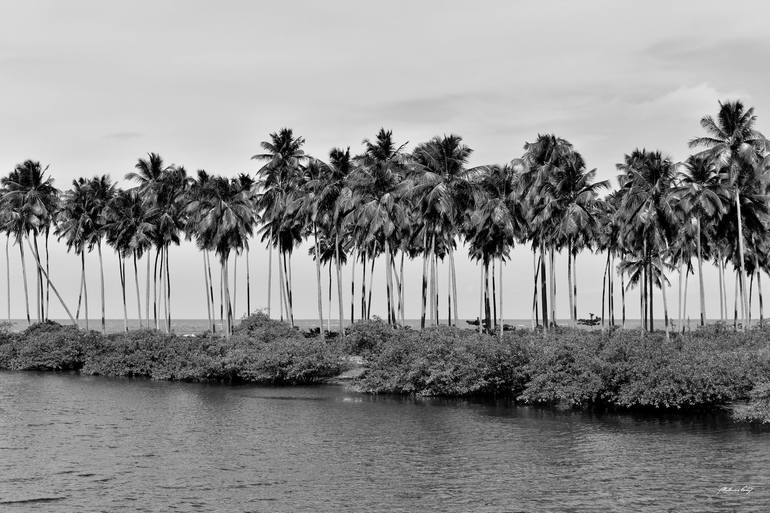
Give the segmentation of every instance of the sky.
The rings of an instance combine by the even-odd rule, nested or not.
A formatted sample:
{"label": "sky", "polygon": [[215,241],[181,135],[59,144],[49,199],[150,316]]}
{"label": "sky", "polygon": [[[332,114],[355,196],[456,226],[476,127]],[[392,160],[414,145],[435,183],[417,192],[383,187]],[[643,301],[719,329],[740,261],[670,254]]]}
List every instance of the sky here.
{"label": "sky", "polygon": [[[470,164],[502,163],[521,156],[524,143],[551,131],[570,141],[602,179],[615,179],[615,164],[636,147],[661,150],[679,162],[688,156],[687,140],[702,133],[697,120],[717,111],[719,100],[740,99],[756,108],[759,130],[770,130],[770,67],[770,33],[765,29],[770,7],[764,2],[662,1],[475,1],[436,0],[375,2],[367,1],[136,1],[132,2],[5,0],[0,7],[0,147],[0,174],[6,174],[28,157],[48,166],[58,188],[67,189],[75,177],[107,173],[127,187],[123,178],[147,152],[159,152],[167,162],[225,175],[256,172],[260,166],[250,158],[269,133],[288,126],[307,139],[306,152],[323,159],[334,145],[360,152],[362,141],[384,126],[409,148],[436,135],[457,133],[474,149]],[[171,251],[173,317],[206,317],[201,255],[186,243]],[[505,318],[527,318],[531,309],[532,253],[519,246],[503,269]],[[600,309],[603,256],[585,254],[577,257],[580,318]],[[293,259],[297,319],[316,317],[315,268],[304,246]],[[59,244],[52,244],[52,279],[70,306],[76,302],[80,260]],[[457,258],[460,317],[475,318],[478,312],[479,269],[460,254]],[[250,263],[252,309],[267,306],[267,251],[254,240]],[[107,317],[123,317],[116,256],[105,254]],[[406,264],[406,317],[419,315],[420,261]],[[11,248],[11,316],[22,317],[24,310],[18,249]],[[707,315],[718,315],[717,272],[706,266]],[[99,309],[96,254],[87,257],[91,315]],[[384,266],[375,267],[374,312],[384,314]],[[689,287],[688,312],[697,317],[697,279]],[[566,256],[557,257],[557,287],[566,285]],[[557,316],[567,317],[567,294],[558,294]],[[632,291],[627,314],[638,318],[638,296]],[[244,314],[245,286],[239,286],[236,316]],[[350,268],[343,271],[345,305],[349,303]],[[51,317],[64,317],[64,310],[52,301]],[[676,288],[669,290],[669,305],[676,310]],[[438,271],[445,291],[446,267]],[[242,284],[244,264],[240,261],[238,280]],[[135,317],[135,305],[129,302],[129,317]]]}

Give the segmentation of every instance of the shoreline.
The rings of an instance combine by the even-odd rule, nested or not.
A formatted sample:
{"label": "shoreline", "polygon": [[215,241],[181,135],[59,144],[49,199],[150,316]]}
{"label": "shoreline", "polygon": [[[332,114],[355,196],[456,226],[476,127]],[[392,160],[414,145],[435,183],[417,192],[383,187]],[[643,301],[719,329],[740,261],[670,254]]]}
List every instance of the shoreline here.
{"label": "shoreline", "polygon": [[0,332],[0,370],[74,371],[80,374],[190,382],[284,386],[326,384],[344,385],[360,393],[455,398],[502,398],[520,404],[561,408],[648,412],[732,412],[733,420],[756,423],[770,423],[770,330],[758,329],[742,334],[715,326],[665,340],[662,333],[641,334],[636,330],[613,331],[557,329],[547,333],[515,330],[499,337],[443,326],[422,331],[392,327],[379,320],[359,322],[347,330],[345,339],[309,337],[286,324],[258,314],[242,320],[231,338],[177,336],[146,330],[106,336],[52,323],[34,325],[21,333]]}

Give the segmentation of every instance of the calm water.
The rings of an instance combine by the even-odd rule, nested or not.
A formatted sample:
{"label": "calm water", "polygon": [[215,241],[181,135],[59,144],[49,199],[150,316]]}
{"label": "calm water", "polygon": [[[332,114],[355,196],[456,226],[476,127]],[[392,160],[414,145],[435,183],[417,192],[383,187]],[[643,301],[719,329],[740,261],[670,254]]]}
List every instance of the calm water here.
{"label": "calm water", "polygon": [[[358,395],[338,386],[295,388],[228,387],[49,374],[0,372],[0,511],[418,511],[422,512],[513,511],[770,511],[770,433],[732,425],[723,418],[605,415],[512,407],[499,403],[406,399]],[[753,486],[750,494],[718,493],[724,487]]]}

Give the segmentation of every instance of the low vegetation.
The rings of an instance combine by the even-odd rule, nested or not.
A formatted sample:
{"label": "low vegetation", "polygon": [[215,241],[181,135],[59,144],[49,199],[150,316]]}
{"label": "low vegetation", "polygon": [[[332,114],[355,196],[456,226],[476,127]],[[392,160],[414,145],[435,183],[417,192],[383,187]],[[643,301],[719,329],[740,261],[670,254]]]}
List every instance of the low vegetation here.
{"label": "low vegetation", "polygon": [[174,336],[148,330],[106,336],[52,323],[36,324],[21,333],[0,332],[0,369],[23,370],[70,370],[92,375],[145,377],[168,380],[295,385],[317,383],[342,372],[350,355],[363,357],[367,369],[353,384],[360,392],[453,397],[482,396],[508,397],[524,404],[620,409],[691,410],[732,409],[736,420],[770,424],[770,329],[757,328],[741,334],[717,325],[667,339],[663,333],[616,330],[607,332],[569,329],[554,330],[548,333],[514,330],[501,337],[444,326],[421,331],[391,326],[380,320],[361,322],[348,329],[344,340],[306,336],[289,325],[258,314],[242,320],[230,338]]}

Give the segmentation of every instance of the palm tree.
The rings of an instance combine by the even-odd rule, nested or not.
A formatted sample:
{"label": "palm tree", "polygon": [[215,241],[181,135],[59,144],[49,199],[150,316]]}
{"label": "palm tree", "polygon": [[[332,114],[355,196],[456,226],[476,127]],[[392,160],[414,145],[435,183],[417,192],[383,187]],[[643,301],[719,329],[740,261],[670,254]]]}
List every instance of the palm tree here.
{"label": "palm tree", "polygon": [[616,165],[621,174],[618,179],[623,194],[619,211],[624,227],[624,242],[644,264],[642,288],[650,293],[643,292],[643,312],[650,312],[646,317],[649,324],[647,329],[653,331],[653,291],[655,283],[661,285],[664,303],[665,328],[668,334],[668,316],[665,292],[665,278],[656,278],[656,269],[664,270],[662,262],[663,254],[668,251],[676,232],[676,207],[680,199],[673,189],[677,169],[670,158],[664,156],[658,151],[636,150],[625,156],[624,162]]}
{"label": "palm tree", "polygon": [[745,326],[750,327],[744,258],[744,247],[743,222],[741,208],[741,188],[747,185],[767,153],[768,142],[764,135],[754,128],[756,118],[753,107],[746,109],[740,101],[719,103],[719,111],[716,119],[707,115],[700,120],[701,127],[707,132],[706,136],[693,138],[690,142],[690,147],[706,147],[704,153],[713,160],[715,166],[722,175],[726,187],[732,191],[735,214],[737,221],[737,239],[738,245],[737,265],[739,275]]}
{"label": "palm tree", "polygon": [[[405,144],[397,146],[393,140],[392,132],[381,128],[374,141],[364,139],[365,152],[355,158],[357,165],[356,171],[349,175],[348,183],[352,193],[351,203],[357,207],[347,215],[344,222],[358,236],[357,245],[365,250],[364,259],[370,255],[373,268],[378,251],[382,251],[385,258],[387,315],[389,323],[395,323],[392,271],[393,248],[398,247],[400,228],[407,220],[407,212],[405,204],[400,201],[401,191],[401,184],[404,178],[407,157],[402,151]],[[367,317],[370,310],[370,305],[367,309]]]}
{"label": "palm tree", "polygon": [[226,337],[232,333],[232,312],[227,263],[230,253],[246,248],[256,220],[252,190],[244,190],[241,179],[228,179],[221,177],[212,177],[205,182],[205,194],[197,195],[187,206],[188,212],[195,213],[199,221],[197,233],[199,246],[213,251],[219,256],[222,269],[226,316],[225,329]]}
{"label": "palm tree", "polygon": [[37,317],[39,321],[46,317],[43,295],[43,274],[50,283],[48,272],[41,266],[38,248],[37,235],[47,230],[58,205],[58,191],[53,185],[53,179],[46,176],[47,166],[44,170],[39,162],[28,160],[16,166],[14,170],[0,181],[3,187],[3,209],[7,214],[5,218],[5,231],[14,234],[20,251],[25,294],[25,302],[28,322],[30,323],[28,291],[23,244],[25,238],[29,242],[31,234],[34,242],[33,256],[37,263]]}
{"label": "palm tree", "polygon": [[[473,149],[463,144],[460,136],[452,134],[448,136],[436,137],[425,143],[419,145],[412,151],[412,161],[414,170],[410,175],[408,184],[410,195],[422,223],[424,231],[423,238],[425,242],[430,238],[434,243],[445,247],[450,267],[449,322],[453,325],[452,312],[456,323],[458,314],[457,304],[456,274],[453,254],[461,220],[461,212],[469,202],[471,194],[469,178],[477,171],[466,167]],[[428,258],[430,252],[426,252],[423,258]],[[423,313],[425,309],[425,300],[423,296]],[[428,279],[423,274],[423,283]]]}
{"label": "palm tree", "polygon": [[127,191],[119,190],[110,202],[106,211],[106,219],[105,230],[107,241],[121,257],[121,281],[123,289],[124,311],[124,320],[127,316],[125,300],[126,296],[126,275],[124,263],[124,259],[131,257],[133,261],[137,308],[138,326],[142,328],[142,314],[137,260],[151,249],[154,226],[151,221],[148,203],[136,189]]}
{"label": "palm tree", "polygon": [[302,166],[308,158],[302,149],[305,141],[303,137],[295,137],[292,129],[284,128],[270,134],[270,141],[263,141],[260,145],[265,153],[253,155],[252,159],[266,162],[258,172],[258,186],[261,192],[258,198],[257,209],[265,223],[262,229],[262,241],[268,243],[269,253],[268,296],[268,316],[270,312],[272,271],[272,248],[277,246],[279,257],[279,270],[281,285],[282,308],[286,306],[287,316],[293,326],[292,293],[290,281],[290,261],[287,267],[287,258],[301,239],[301,226],[297,218],[300,202],[296,196],[298,188],[297,183],[302,172]]}
{"label": "palm tree", "polygon": [[88,218],[88,229],[85,233],[89,251],[95,246],[98,252],[100,272],[101,326],[102,333],[106,335],[104,271],[102,252],[102,240],[106,234],[107,212],[108,205],[116,194],[116,186],[105,174],[93,178],[85,182],[84,190],[86,194],[85,214]]}
{"label": "palm tree", "polygon": [[[711,159],[702,155],[689,157],[684,165],[684,169],[680,174],[680,186],[682,205],[688,219],[692,219],[696,227],[695,239],[699,278],[700,316],[700,325],[705,326],[705,298],[703,274],[703,240],[710,241],[713,230],[714,223],[725,211],[724,203],[728,202],[728,192],[725,188],[715,168]],[[712,244],[706,244],[710,250]]]}

